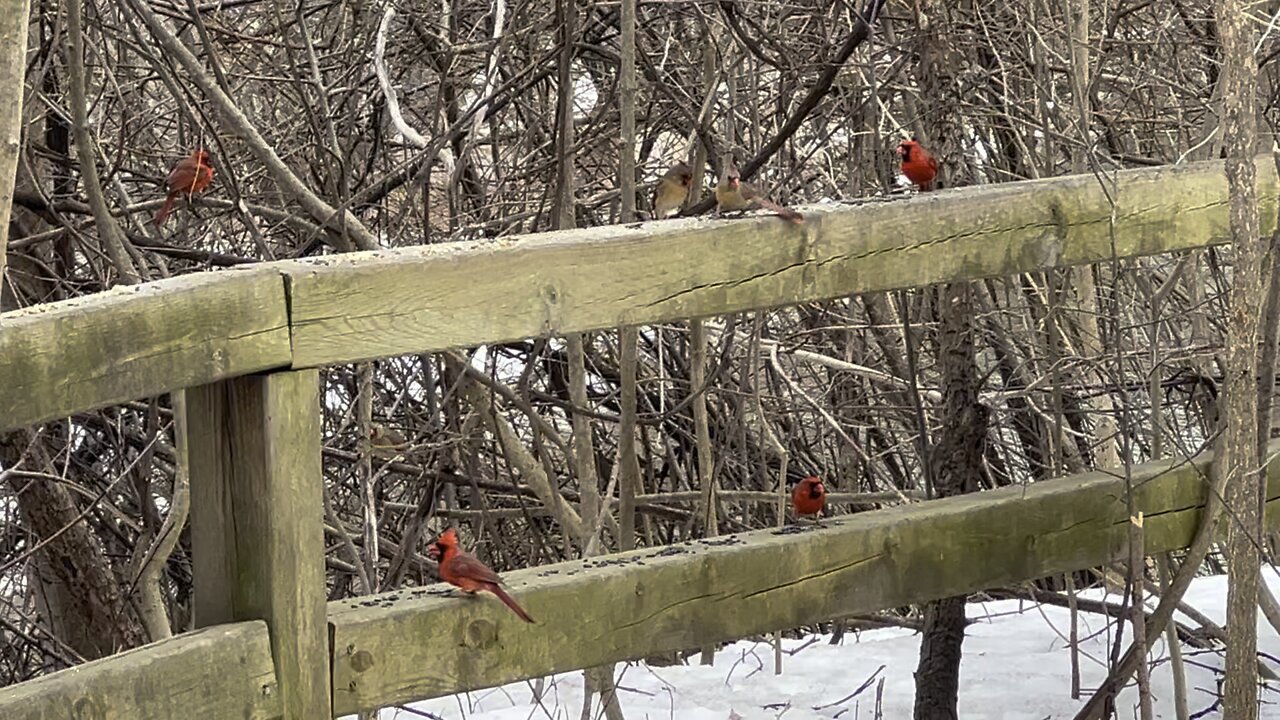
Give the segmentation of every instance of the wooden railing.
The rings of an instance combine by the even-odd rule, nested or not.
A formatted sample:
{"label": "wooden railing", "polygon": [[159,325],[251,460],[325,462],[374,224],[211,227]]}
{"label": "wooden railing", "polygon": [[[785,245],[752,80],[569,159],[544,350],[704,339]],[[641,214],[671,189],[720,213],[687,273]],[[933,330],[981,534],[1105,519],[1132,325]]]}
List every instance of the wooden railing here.
{"label": "wooden railing", "polygon": [[[485,687],[674,650],[704,647],[721,641],[1013,583],[1126,558],[1129,520],[1124,479],[1099,472],[848,516],[823,523],[825,527],[750,532],[505,573],[504,578],[539,625],[527,626],[496,602],[461,602],[435,591],[405,590],[329,603],[328,614],[333,651],[333,705],[338,714]],[[1144,549],[1150,554],[1188,547],[1198,524],[1209,460],[1206,453],[1193,462],[1163,461],[1134,467],[1135,506],[1144,513]],[[1280,460],[1269,465],[1268,507],[1280,506]]]}
{"label": "wooden railing", "polygon": [[[1108,183],[1087,175],[930,193],[916,198],[806,209],[809,220],[799,227],[770,217],[730,220],[688,219],[280,262],[159,281],[0,315],[0,400],[2,429],[11,429],[119,402],[271,369],[296,369],[546,335],[717,314],[964,279],[1001,276],[1110,258],[1138,256],[1209,246],[1229,239],[1225,177],[1218,162],[1123,172]],[[1258,163],[1263,224],[1274,224],[1278,181],[1270,159]]]}
{"label": "wooden railing", "polygon": [[249,621],[215,626],[198,630],[0,690],[0,715],[7,720],[96,720],[106,718],[184,718],[199,719],[230,718],[260,720],[281,717],[281,702],[265,622]]}
{"label": "wooden railing", "polygon": [[[1219,162],[1121,172],[1109,178],[1078,176],[809,209],[802,227],[767,217],[731,220],[690,219],[276,263],[156,282],[0,316],[0,405],[6,430],[145,396],[185,390],[177,414],[188,442],[196,625],[206,629],[0,691],[0,717],[321,717],[737,637],[1107,562],[1123,553],[1126,485],[1115,477],[1093,474],[852,516],[803,533],[765,531],[511,573],[508,579],[540,624],[518,625],[493,602],[462,603],[424,588],[324,604],[319,366],[538,336],[727,313],[821,299],[1204,247],[1229,240],[1226,183]],[[1150,552],[1186,546],[1203,500],[1201,458],[1134,469],[1135,504],[1149,517],[1145,538]],[[1264,234],[1273,231],[1279,187],[1271,162],[1258,163]]]}

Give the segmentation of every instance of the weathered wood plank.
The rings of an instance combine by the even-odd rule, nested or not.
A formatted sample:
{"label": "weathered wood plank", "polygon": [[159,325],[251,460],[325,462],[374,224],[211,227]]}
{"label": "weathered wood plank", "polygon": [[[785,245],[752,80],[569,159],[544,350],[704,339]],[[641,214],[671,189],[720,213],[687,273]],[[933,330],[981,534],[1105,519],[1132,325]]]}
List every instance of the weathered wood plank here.
{"label": "weathered wood plank", "polygon": [[152,395],[191,385],[290,364],[291,355],[284,282],[278,271],[254,268],[213,273],[202,273],[135,286],[120,287],[101,294],[0,314],[0,426],[7,430],[114,403]]}
{"label": "weathered wood plank", "polygon": [[170,720],[178,718],[267,720],[280,717],[281,705],[275,680],[266,624],[259,621],[218,626],[188,633],[6,688],[0,694],[0,717],[10,720],[66,720],[73,717],[97,720]]}
{"label": "weathered wood plank", "polygon": [[[464,243],[262,265],[242,270],[186,276],[0,315],[0,408],[7,409],[1,428],[8,429],[116,402],[284,365],[305,367],[528,337],[699,316],[966,278],[993,276],[1108,258],[1112,243],[1110,195],[1116,199],[1114,238],[1121,257],[1200,247],[1227,240],[1225,186],[1219,161],[1119,172],[1117,184],[1106,189],[1091,175],[932,193],[915,198],[808,210],[809,220],[800,228],[772,217],[729,220],[692,219],[548,233],[485,243]],[[1273,223],[1278,184],[1273,163],[1258,164],[1262,217]],[[292,309],[288,314],[280,273],[286,273]]]}
{"label": "weathered wood plank", "polygon": [[[329,619],[333,641],[334,710],[339,715],[391,703],[436,696],[726,640],[849,614],[869,612],[1124,559],[1128,524],[1123,480],[1101,472],[889,509],[824,522],[825,528],[761,531],[507,573],[512,592],[540,623],[526,626],[493,598],[447,598],[441,585],[329,603]],[[1208,456],[1189,462],[1157,462],[1134,469],[1135,501],[1144,513],[1146,550],[1151,553],[1184,547],[1191,541],[1205,496],[1200,472],[1208,467]],[[1280,506],[1280,460],[1270,465],[1270,507]]]}
{"label": "weathered wood plank", "polygon": [[[1117,184],[1104,188],[1094,176],[1076,176],[932,193],[914,198],[807,209],[802,227],[772,217],[726,220],[692,219],[539,234],[501,240],[328,257],[279,265],[290,278],[295,367],[315,366],[408,353],[708,315],[955,280],[1007,275],[1059,265],[1086,263],[1111,257],[1112,237],[1110,196],[1116,198],[1114,236],[1118,255],[1129,257],[1203,246],[1228,241],[1226,187],[1220,161],[1120,172]],[[1259,162],[1259,188],[1264,218],[1273,223],[1278,184],[1273,162]]]}
{"label": "weathered wood plank", "polygon": [[268,624],[285,717],[304,719],[328,717],[330,711],[328,641],[325,608],[323,517],[318,371],[308,370],[241,377],[186,391],[190,466],[195,623],[200,626],[246,619],[263,619]]}

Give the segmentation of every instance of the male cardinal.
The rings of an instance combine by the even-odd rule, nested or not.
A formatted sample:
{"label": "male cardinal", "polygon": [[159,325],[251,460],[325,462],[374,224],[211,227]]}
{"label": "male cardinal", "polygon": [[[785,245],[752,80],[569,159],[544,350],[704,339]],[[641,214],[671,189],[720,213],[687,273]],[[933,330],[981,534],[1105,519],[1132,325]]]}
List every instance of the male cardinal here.
{"label": "male cardinal", "polygon": [[162,225],[172,209],[174,203],[179,196],[185,195],[189,197],[202,192],[210,186],[214,173],[209,154],[203,150],[196,150],[188,157],[177,162],[170,172],[167,178],[168,193],[164,204],[154,218],[154,223],[158,226]]}
{"label": "male cardinal", "polygon": [[820,478],[816,476],[808,476],[801,480],[793,489],[792,498],[793,508],[797,517],[806,516],[813,516],[815,521],[825,507],[826,489]]}
{"label": "male cardinal", "polygon": [[798,212],[774,203],[761,195],[754,187],[741,181],[738,169],[731,161],[726,161],[722,175],[715,189],[717,204],[717,212],[754,209],[762,207],[772,210],[781,217],[796,223],[803,223],[803,216]]}
{"label": "male cardinal", "polygon": [[938,166],[937,159],[916,140],[912,138],[901,142],[897,148],[897,152],[901,159],[901,171],[921,192],[930,191],[937,174]]}
{"label": "male cardinal", "polygon": [[534,623],[532,618],[500,585],[500,579],[496,572],[488,567],[472,555],[461,550],[456,532],[453,528],[447,528],[436,540],[427,553],[439,563],[439,574],[442,579],[469,594],[473,594],[481,590],[487,590],[495,595],[525,622]]}
{"label": "male cardinal", "polygon": [[687,196],[693,177],[692,169],[685,162],[678,162],[667,171],[662,177],[655,188],[653,198],[653,219],[662,219],[679,208]]}

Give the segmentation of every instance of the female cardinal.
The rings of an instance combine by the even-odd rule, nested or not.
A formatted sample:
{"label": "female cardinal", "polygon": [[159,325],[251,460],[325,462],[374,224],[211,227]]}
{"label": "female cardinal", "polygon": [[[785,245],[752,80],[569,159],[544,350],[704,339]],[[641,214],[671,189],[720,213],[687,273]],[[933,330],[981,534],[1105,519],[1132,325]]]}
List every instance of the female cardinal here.
{"label": "female cardinal", "polygon": [[374,421],[370,426],[369,433],[369,441],[373,457],[381,459],[392,459],[411,449],[412,445],[399,430],[389,427]]}
{"label": "female cardinal", "polygon": [[659,181],[655,189],[653,197],[653,219],[662,219],[681,206],[688,194],[693,177],[692,169],[685,162],[678,162],[667,171]]}
{"label": "female cardinal", "polygon": [[188,157],[177,162],[170,172],[167,178],[168,193],[164,204],[153,219],[157,227],[163,224],[178,197],[182,195],[191,196],[202,192],[210,186],[214,173],[209,154],[203,150],[196,150]]}
{"label": "female cardinal", "polygon": [[774,203],[761,195],[754,187],[741,181],[739,171],[732,161],[726,161],[722,175],[715,189],[715,194],[717,201],[717,212],[754,209],[762,207],[772,210],[781,217],[796,223],[803,223],[803,217],[799,212]]}
{"label": "female cardinal", "polygon": [[794,511],[798,518],[802,516],[814,516],[814,520],[822,511],[825,504],[826,491],[823,483],[818,476],[807,476],[795,486],[792,495],[792,502]]}
{"label": "female cardinal", "polygon": [[937,174],[938,166],[937,159],[916,140],[912,138],[901,142],[897,148],[897,152],[901,159],[901,171],[921,192],[930,191]]}
{"label": "female cardinal", "polygon": [[461,550],[456,532],[453,528],[447,528],[436,540],[428,552],[429,556],[439,562],[439,574],[442,579],[469,594],[473,594],[481,590],[487,590],[495,595],[524,621],[530,623],[535,622],[531,617],[500,585],[500,578],[496,573],[472,555]]}

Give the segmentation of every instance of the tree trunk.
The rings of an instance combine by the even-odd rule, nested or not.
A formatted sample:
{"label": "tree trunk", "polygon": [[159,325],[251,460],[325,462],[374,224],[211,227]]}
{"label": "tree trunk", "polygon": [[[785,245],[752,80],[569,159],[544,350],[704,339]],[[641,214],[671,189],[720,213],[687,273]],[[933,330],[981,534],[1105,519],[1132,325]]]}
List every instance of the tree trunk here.
{"label": "tree trunk", "polygon": [[[29,0],[0,0],[0,95],[11,98],[10,102],[0,104],[0,229],[7,240],[9,223],[21,138],[21,122],[29,12]],[[0,242],[0,286],[5,281],[7,242]]]}
{"label": "tree trunk", "polygon": [[1229,580],[1227,621],[1231,639],[1227,646],[1224,716],[1237,720],[1251,720],[1257,717],[1256,629],[1261,522],[1260,503],[1262,478],[1255,460],[1258,440],[1258,402],[1257,369],[1261,324],[1256,302],[1266,294],[1262,275],[1267,243],[1260,236],[1253,157],[1256,138],[1255,91],[1257,69],[1253,53],[1254,37],[1241,0],[1216,0],[1215,15],[1222,46],[1223,134],[1226,150],[1226,170],[1230,193],[1230,223],[1235,254],[1235,267],[1227,321],[1226,358],[1227,370],[1224,387],[1225,453],[1228,517],[1228,570]]}
{"label": "tree trunk", "polygon": [[[100,540],[80,514],[80,509],[70,492],[62,484],[42,478],[29,479],[13,474],[9,483],[28,528],[43,545],[36,554],[30,576],[40,597],[40,608],[55,635],[87,660],[98,659],[143,643],[141,630],[127,604]],[[0,462],[5,467],[19,466],[24,458],[43,470],[49,466],[39,439],[26,432],[6,433],[0,448]]]}
{"label": "tree trunk", "polygon": [[[944,398],[942,432],[930,458],[937,497],[946,497],[978,490],[990,410],[978,402],[979,377],[975,359],[972,316],[972,286],[968,284],[950,284],[939,291],[940,328],[938,332],[939,358],[942,374]],[[954,720],[958,718],[957,707],[960,663],[965,622],[965,595],[936,600],[926,605],[920,659],[916,675],[915,719],[920,720]]]}
{"label": "tree trunk", "polygon": [[[621,420],[619,424],[618,458],[620,478],[619,493],[619,551],[633,550],[635,544],[635,512],[634,499],[640,488],[640,470],[635,439],[637,427],[637,330],[633,327],[624,327],[619,330]],[[621,194],[620,223],[633,222],[636,216],[635,129],[636,125],[635,96],[637,92],[635,32],[636,26],[637,0],[620,0],[620,129],[619,184]]]}
{"label": "tree trunk", "polygon": [[[943,391],[942,430],[927,459],[936,497],[947,497],[979,490],[990,410],[978,401],[979,378],[974,347],[974,287],[967,283],[954,283],[936,290],[937,356]],[[952,14],[962,12],[962,7],[948,7],[947,3],[923,0],[918,7],[923,27],[920,40],[922,106],[932,109],[922,121],[924,136],[920,139],[939,159],[939,179],[943,187],[968,184],[961,148],[963,132],[955,109],[961,106],[960,78],[956,74],[962,53],[950,44],[956,39]],[[953,596],[927,604],[920,658],[916,671],[915,720],[957,720],[958,691],[965,618],[965,596]]]}

